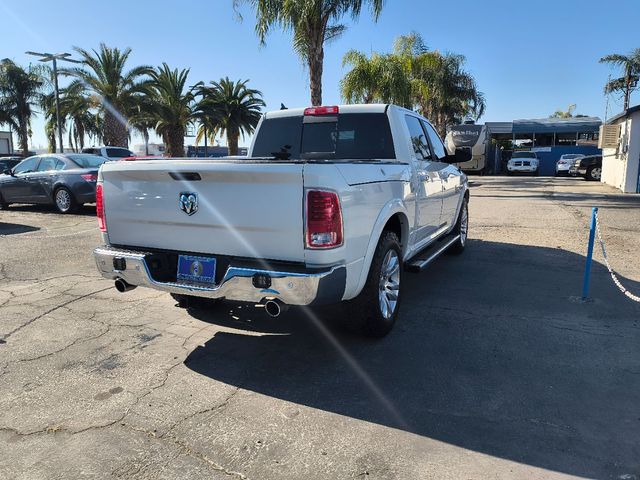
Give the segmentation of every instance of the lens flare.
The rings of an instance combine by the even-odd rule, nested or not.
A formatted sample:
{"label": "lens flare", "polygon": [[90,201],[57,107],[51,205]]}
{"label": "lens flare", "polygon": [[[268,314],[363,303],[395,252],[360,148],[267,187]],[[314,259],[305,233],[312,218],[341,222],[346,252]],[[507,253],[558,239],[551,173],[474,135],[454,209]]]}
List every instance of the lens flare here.
{"label": "lens flare", "polygon": [[[300,308],[314,326],[338,353],[353,372],[395,421],[398,427],[408,430],[408,425],[398,410],[382,390],[360,364],[357,360],[340,342],[336,337],[307,305]],[[267,270],[273,269],[268,262],[262,259],[262,255],[258,251],[225,217],[206,197],[201,196],[200,201],[201,205],[213,213],[219,220],[246,249],[254,259],[258,260],[262,267]],[[190,191],[197,191],[196,186],[192,182],[184,181]]]}

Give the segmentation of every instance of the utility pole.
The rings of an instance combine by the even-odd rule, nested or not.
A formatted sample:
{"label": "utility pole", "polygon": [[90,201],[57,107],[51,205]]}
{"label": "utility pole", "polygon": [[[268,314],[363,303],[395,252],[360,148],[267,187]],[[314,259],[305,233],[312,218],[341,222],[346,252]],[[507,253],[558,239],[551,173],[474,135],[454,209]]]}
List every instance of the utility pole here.
{"label": "utility pole", "polygon": [[56,113],[56,119],[58,134],[58,138],[60,153],[64,153],[63,144],[62,127],[60,115],[60,109],[59,90],[57,70],[57,60],[62,60],[74,63],[84,63],[79,61],[68,58],[72,54],[68,53],[61,53],[57,54],[41,53],[27,51],[26,54],[39,57],[41,62],[52,62],[55,101]]}
{"label": "utility pole", "polygon": [[[606,104],[605,109],[604,122],[602,123],[606,124],[607,122],[608,117],[609,101],[610,97],[610,93],[607,93],[606,96]],[[611,74],[609,74],[608,78],[607,85],[609,85],[611,81]]]}

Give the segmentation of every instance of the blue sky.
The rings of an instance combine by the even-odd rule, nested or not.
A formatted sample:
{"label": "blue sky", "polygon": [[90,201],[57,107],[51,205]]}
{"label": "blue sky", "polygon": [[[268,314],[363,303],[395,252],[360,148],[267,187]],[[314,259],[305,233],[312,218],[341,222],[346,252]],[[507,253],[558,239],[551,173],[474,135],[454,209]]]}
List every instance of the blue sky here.
{"label": "blue sky", "polygon": [[[606,101],[601,89],[612,69],[597,62],[600,57],[609,53],[626,53],[640,45],[640,39],[632,26],[640,24],[640,5],[637,0],[618,0],[615,4],[591,0],[539,0],[533,3],[504,0],[459,0],[455,2],[424,0],[388,0],[379,21],[375,24],[367,10],[356,23],[346,18],[349,30],[326,49],[323,83],[325,104],[340,103],[339,80],[345,72],[341,65],[342,56],[349,49],[384,52],[390,50],[396,36],[418,31],[431,49],[459,53],[466,56],[468,69],[475,77],[487,100],[487,111],[481,121],[507,121],[519,118],[546,117],[557,109],[577,103],[577,113],[604,117]],[[262,48],[254,32],[254,18],[251,9],[243,8],[244,21],[239,22],[232,8],[232,0],[182,0],[177,9],[174,1],[111,0],[107,2],[68,0],[0,0],[0,18],[5,18],[0,46],[0,58],[8,57],[23,65],[34,60],[23,52],[29,50],[54,52],[71,51],[73,46],[96,48],[102,41],[113,47],[132,47],[131,64],[157,65],[165,61],[172,67],[191,68],[190,81],[218,79],[224,77],[250,79],[250,85],[263,91],[268,110],[278,108],[283,101],[289,107],[309,104],[308,74],[292,50],[289,34],[274,31]],[[33,124],[35,146],[47,146],[41,122],[40,118]],[[620,111],[623,104],[618,97],[611,97],[610,113]]]}

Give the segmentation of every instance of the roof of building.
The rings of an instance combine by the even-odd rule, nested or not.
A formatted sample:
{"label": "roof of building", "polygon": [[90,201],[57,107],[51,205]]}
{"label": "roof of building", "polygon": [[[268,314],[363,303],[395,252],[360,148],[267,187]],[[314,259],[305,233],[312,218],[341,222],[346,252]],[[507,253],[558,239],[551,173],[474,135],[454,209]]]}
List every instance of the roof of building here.
{"label": "roof of building", "polygon": [[602,123],[600,117],[575,117],[571,118],[553,118],[531,119],[521,119],[513,121],[513,133],[570,133],[579,132],[581,133],[598,131],[599,127]]}
{"label": "roof of building", "polygon": [[487,129],[493,134],[529,133],[589,133],[598,131],[599,127],[602,123],[600,117],[575,117],[571,118],[553,118],[531,119],[518,119],[511,122],[486,122]]}
{"label": "roof of building", "polygon": [[502,133],[507,134],[511,134],[513,130],[513,122],[486,122],[487,129],[493,134],[497,134]]}
{"label": "roof of building", "polygon": [[625,118],[635,113],[640,111],[640,104],[629,108],[622,112],[614,116],[607,121],[608,125],[622,118]]}

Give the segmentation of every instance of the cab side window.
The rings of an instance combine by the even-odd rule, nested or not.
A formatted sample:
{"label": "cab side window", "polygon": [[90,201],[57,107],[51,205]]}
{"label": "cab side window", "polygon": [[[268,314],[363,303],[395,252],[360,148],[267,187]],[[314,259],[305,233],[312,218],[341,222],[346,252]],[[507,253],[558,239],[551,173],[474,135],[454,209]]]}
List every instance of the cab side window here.
{"label": "cab side window", "polygon": [[434,153],[437,160],[441,160],[448,155],[445,147],[442,141],[437,133],[434,129],[429,123],[422,121],[422,125],[427,133]]}
{"label": "cab side window", "polygon": [[41,160],[37,170],[39,172],[46,172],[55,170],[55,167],[57,159],[54,157],[45,157],[41,159]]}
{"label": "cab side window", "polygon": [[427,160],[431,159],[431,151],[419,119],[409,115],[405,115],[405,121],[409,131],[412,146],[417,159],[422,160]]}
{"label": "cab side window", "polygon": [[14,174],[21,174],[33,172],[37,170],[38,163],[40,159],[38,157],[34,157],[25,160],[15,167]]}

